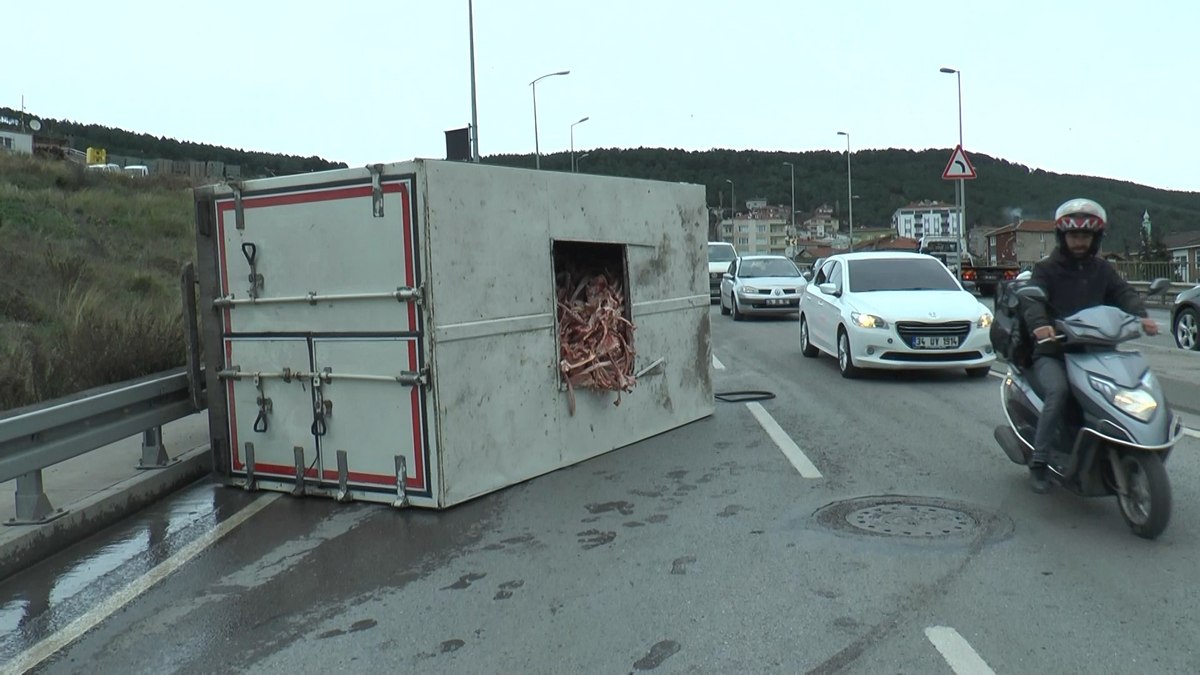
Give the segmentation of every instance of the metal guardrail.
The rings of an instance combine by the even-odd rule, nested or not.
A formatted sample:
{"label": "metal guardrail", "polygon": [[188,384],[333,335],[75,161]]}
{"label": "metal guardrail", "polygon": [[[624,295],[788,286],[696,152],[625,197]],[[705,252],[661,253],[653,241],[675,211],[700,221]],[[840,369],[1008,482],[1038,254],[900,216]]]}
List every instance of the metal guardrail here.
{"label": "metal guardrail", "polygon": [[0,414],[0,484],[16,479],[16,517],[3,524],[10,525],[41,524],[66,514],[63,509],[54,509],[44,491],[42,469],[142,432],[143,440],[139,469],[161,469],[173,464],[162,445],[162,426],[206,408],[205,377],[201,366],[197,314],[195,266],[189,263],[182,270],[180,280],[184,337],[187,354],[187,366],[132,380],[96,388],[65,397]]}
{"label": "metal guardrail", "polygon": [[139,379],[99,388],[14,411],[0,419],[0,483],[16,479],[16,517],[6,523],[11,525],[45,523],[66,513],[53,508],[43,491],[42,469],[140,433],[144,435],[139,469],[163,469],[172,463],[162,445],[161,426],[199,411],[187,368],[180,368]]}
{"label": "metal guardrail", "polygon": [[1145,295],[1151,282],[1147,281],[1129,281],[1130,285],[1137,289],[1143,296],[1146,301],[1147,305],[1158,308],[1171,307],[1174,303],[1175,297],[1180,293],[1196,286],[1196,284],[1175,282],[1162,294],[1152,297],[1147,298]]}

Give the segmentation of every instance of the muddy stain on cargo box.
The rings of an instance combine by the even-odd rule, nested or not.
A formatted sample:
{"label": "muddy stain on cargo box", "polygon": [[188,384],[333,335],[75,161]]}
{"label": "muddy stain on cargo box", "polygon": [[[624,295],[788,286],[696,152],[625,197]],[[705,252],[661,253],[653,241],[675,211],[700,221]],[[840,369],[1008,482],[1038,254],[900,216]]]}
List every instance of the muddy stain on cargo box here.
{"label": "muddy stain on cargo box", "polygon": [[659,243],[654,249],[654,254],[647,263],[638,270],[636,280],[637,285],[648,285],[656,279],[667,275],[670,266],[675,254],[669,237],[664,233]]}

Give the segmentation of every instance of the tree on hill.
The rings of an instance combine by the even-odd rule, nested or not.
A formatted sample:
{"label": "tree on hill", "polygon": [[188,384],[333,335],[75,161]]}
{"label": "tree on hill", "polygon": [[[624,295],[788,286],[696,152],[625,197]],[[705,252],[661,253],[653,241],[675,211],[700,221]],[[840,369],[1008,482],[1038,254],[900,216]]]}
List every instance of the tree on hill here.
{"label": "tree on hill", "polygon": [[[225,164],[242,166],[243,176],[283,175],[341,168],[346,168],[346,163],[329,161],[316,156],[306,157],[248,151],[132,132],[95,124],[84,124],[66,120],[39,118],[43,126],[42,134],[67,139],[72,148],[82,151],[89,147],[102,147],[111,155],[124,155],[149,159],[159,159],[221,162]],[[0,117],[19,119],[30,116],[12,109],[0,107]]]}

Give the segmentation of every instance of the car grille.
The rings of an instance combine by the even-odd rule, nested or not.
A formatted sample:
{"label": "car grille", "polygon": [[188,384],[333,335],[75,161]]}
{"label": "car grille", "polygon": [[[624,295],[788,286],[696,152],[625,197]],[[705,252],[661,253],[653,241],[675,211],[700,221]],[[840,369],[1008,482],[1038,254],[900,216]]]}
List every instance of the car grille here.
{"label": "car grille", "polygon": [[904,362],[945,362],[965,360],[974,360],[982,358],[982,354],[978,351],[971,351],[967,352],[941,353],[919,353],[897,352],[887,352],[880,357],[882,360]]}
{"label": "car grille", "polygon": [[[798,292],[798,289],[794,288],[780,288],[781,292],[785,294],[794,294]],[[773,289],[758,289],[756,294],[765,295],[770,295],[773,293]]]}
{"label": "car grille", "polygon": [[970,331],[971,323],[967,321],[958,321],[956,322],[933,323],[915,322],[898,322],[896,327],[899,335],[905,342],[911,343],[913,338],[919,336],[952,336],[965,337]]}

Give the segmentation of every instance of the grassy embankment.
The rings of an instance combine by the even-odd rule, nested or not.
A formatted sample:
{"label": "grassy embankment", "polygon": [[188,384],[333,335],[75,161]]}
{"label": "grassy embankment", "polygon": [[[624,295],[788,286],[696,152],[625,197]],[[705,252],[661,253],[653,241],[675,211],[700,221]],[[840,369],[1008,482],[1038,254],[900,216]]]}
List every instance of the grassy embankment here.
{"label": "grassy embankment", "polygon": [[122,175],[90,172],[75,164],[0,153],[0,411],[54,398],[182,365],[185,361],[179,278],[182,265],[194,259],[193,212],[190,181],[185,177],[130,178]]}

